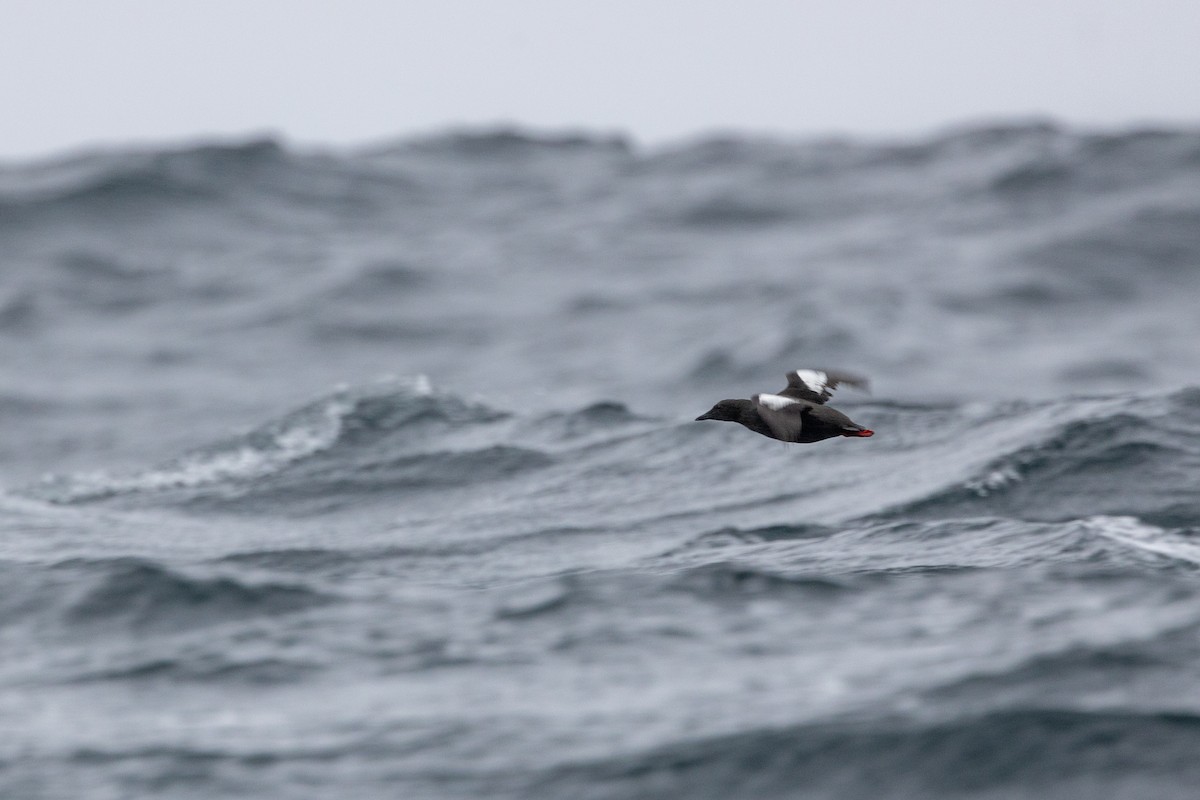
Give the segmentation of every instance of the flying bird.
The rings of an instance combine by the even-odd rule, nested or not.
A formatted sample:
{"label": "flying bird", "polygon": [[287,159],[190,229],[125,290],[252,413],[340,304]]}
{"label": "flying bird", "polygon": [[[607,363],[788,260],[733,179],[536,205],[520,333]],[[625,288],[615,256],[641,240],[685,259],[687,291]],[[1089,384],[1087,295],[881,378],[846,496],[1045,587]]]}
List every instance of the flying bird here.
{"label": "flying bird", "polygon": [[844,414],[824,404],[841,383],[865,390],[869,387],[866,379],[849,373],[810,369],[800,369],[787,374],[788,386],[776,394],[757,393],[749,399],[724,399],[696,419],[697,421],[712,420],[737,422],[755,432],[784,442],[809,443],[835,437],[871,437],[873,431],[855,423]]}

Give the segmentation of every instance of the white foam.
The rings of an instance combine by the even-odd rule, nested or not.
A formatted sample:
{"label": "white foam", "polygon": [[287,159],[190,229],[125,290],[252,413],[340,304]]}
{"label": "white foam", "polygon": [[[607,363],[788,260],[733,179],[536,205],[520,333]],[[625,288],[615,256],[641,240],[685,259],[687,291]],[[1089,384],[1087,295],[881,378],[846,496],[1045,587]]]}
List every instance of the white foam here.
{"label": "white foam", "polygon": [[297,421],[272,433],[266,441],[255,444],[246,443],[234,448],[187,455],[164,467],[128,476],[115,476],[102,472],[73,476],[66,500],[79,500],[125,493],[195,488],[223,481],[260,477],[274,472],[286,465],[323,451],[334,444],[340,435],[344,416],[352,406],[341,398],[327,403],[317,417]]}
{"label": "white foam", "polygon": [[1007,487],[1022,480],[1022,476],[1016,467],[1011,465],[1007,465],[993,470],[981,478],[966,482],[965,487],[980,497],[986,497],[992,493]]}
{"label": "white foam", "polygon": [[1105,538],[1135,549],[1195,564],[1200,564],[1200,544],[1158,527],[1142,522],[1134,517],[1097,515],[1083,520],[1084,526],[1089,530]]}

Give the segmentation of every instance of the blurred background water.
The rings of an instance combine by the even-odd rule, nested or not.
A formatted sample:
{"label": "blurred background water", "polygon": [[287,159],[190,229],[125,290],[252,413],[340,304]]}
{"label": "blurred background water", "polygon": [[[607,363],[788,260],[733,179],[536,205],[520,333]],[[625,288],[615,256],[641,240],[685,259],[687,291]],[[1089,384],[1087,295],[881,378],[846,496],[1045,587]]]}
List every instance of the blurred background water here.
{"label": "blurred background water", "polygon": [[[1200,775],[1200,538],[1200,131],[1170,127],[1085,131],[1045,122],[1010,122],[897,140],[709,137],[647,148],[615,136],[465,129],[363,149],[300,148],[272,139],[90,151],[0,165],[0,586],[0,796],[18,798],[421,797],[1193,798]],[[872,375],[873,395],[842,391],[834,402],[877,436],[785,447],[735,426],[691,422],[717,400],[781,388],[786,370],[829,365]]]}

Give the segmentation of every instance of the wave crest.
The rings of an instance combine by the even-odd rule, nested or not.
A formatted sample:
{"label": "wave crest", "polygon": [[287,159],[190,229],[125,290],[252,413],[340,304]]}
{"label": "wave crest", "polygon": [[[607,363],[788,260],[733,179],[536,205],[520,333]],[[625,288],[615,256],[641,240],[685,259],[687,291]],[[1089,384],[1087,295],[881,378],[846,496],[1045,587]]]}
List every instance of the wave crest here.
{"label": "wave crest", "polygon": [[[260,483],[275,477],[275,489],[290,471],[292,481],[312,480],[311,490],[330,490],[336,483],[350,488],[371,474],[410,475],[410,483],[446,481],[472,454],[450,452],[402,453],[408,439],[418,439],[432,426],[444,431],[505,419],[505,413],[446,394],[435,392],[422,377],[412,382],[390,381],[371,387],[341,390],[242,435],[199,449],[153,469],[128,475],[98,473],[50,478],[27,493],[60,504],[92,502],[118,497],[155,496],[186,501],[212,495],[228,498],[244,496]],[[525,454],[517,448],[486,448],[473,454],[486,466],[499,471],[513,467],[515,462],[546,463],[535,451]],[[299,491],[304,487],[293,485],[291,491]]]}
{"label": "wave crest", "polygon": [[972,516],[993,515],[1027,519],[1062,520],[1097,515],[1134,516],[1164,527],[1179,527],[1200,523],[1200,504],[1196,500],[1188,476],[1199,458],[1192,443],[1200,432],[1200,413],[1190,389],[1158,401],[1144,400],[1098,416],[1063,422],[1045,435],[997,455],[962,482],[946,487],[890,513],[922,516]]}

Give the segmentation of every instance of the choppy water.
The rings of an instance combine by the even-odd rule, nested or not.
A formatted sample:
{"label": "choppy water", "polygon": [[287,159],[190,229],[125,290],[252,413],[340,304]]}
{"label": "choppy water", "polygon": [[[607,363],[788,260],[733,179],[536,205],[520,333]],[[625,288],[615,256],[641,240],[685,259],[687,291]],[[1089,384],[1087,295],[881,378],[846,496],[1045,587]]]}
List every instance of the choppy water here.
{"label": "choppy water", "polygon": [[[0,797],[27,798],[1193,798],[1200,778],[1200,131],[1075,132],[1040,123],[973,128],[906,143],[708,139],[648,150],[616,139],[495,133],[448,135],[355,152],[305,152],[272,142],[88,154],[0,168],[0,477]],[[842,392],[835,403],[877,436],[787,447],[729,424],[691,422],[717,400],[781,388],[787,369],[831,364],[873,375],[873,396]]]}

